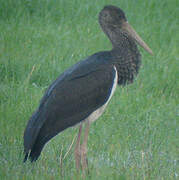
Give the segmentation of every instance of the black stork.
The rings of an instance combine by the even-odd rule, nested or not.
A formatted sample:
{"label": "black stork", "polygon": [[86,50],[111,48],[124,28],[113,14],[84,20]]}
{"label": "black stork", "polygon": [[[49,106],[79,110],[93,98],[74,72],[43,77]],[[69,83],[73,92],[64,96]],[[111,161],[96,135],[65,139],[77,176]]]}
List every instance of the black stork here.
{"label": "black stork", "polygon": [[[90,125],[94,121],[101,116],[105,109],[115,90],[117,85],[125,85],[133,82],[134,78],[138,73],[141,62],[141,56],[137,47],[136,43],[143,47],[148,53],[153,54],[152,51],[129,24],[124,13],[120,8],[110,5],[103,8],[99,14],[99,23],[102,29],[112,43],[112,50],[100,52],[94,54],[72,66],[60,75],[48,88],[40,102],[39,106],[29,120],[24,133],[24,150],[25,154],[24,163],[29,157],[32,162],[37,160],[45,144],[52,138],[64,130],[77,124],[80,124],[75,151],[75,159],[77,170],[82,164],[82,169],[87,168],[87,160],[86,156],[87,150],[87,141]],[[80,140],[83,122],[86,124],[83,142],[81,145]]]}

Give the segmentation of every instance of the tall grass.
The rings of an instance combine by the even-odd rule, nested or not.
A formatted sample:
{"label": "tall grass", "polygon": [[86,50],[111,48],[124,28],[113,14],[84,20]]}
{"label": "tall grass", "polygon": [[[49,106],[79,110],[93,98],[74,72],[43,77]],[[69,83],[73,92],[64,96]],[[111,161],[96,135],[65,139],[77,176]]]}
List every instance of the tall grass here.
{"label": "tall grass", "polygon": [[121,7],[125,12],[130,23],[153,50],[155,55],[152,57],[140,49],[143,56],[141,69],[138,77],[133,84],[125,87],[119,87],[116,92],[105,112],[91,127],[88,145],[88,154],[90,173],[85,179],[177,179],[179,175],[179,161],[178,157],[179,151],[178,140],[179,132],[179,80],[179,54],[178,43],[179,35],[178,31],[179,5],[178,0],[158,0],[144,1],[140,0],[124,1],[105,0],[97,1],[84,1],[76,0],[72,1],[56,0],[51,1],[45,0],[0,0],[0,179],[82,179],[82,175],[76,172],[72,150],[60,165],[60,159],[64,156],[77,132],[77,128],[68,129],[53,139],[44,149],[39,160],[34,164],[29,163],[23,164],[23,133],[27,122],[32,113],[36,108],[45,90],[54,79],[67,68],[78,61],[98,51],[110,49],[111,45],[101,30],[97,22],[99,11],[107,4],[112,4]]}

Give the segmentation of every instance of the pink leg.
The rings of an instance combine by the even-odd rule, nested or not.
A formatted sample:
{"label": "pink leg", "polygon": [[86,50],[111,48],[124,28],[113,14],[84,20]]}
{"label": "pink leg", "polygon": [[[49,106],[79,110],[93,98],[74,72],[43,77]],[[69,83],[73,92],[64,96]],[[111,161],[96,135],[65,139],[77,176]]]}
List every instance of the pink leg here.
{"label": "pink leg", "polygon": [[88,165],[87,158],[86,154],[87,156],[87,144],[89,131],[90,125],[90,123],[87,119],[86,124],[85,131],[83,143],[81,146],[81,155],[82,167],[83,173],[86,169],[87,171]]}
{"label": "pink leg", "polygon": [[75,161],[77,170],[81,169],[80,168],[81,154],[80,139],[81,138],[82,124],[81,124],[79,128],[79,130],[76,144],[75,149]]}

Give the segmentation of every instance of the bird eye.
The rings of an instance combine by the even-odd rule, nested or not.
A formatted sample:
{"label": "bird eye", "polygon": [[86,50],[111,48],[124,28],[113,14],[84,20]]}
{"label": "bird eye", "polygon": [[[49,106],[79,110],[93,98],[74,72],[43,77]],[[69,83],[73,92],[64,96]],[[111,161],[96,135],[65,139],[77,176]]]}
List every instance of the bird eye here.
{"label": "bird eye", "polygon": [[108,17],[108,12],[105,12],[103,15],[105,18]]}

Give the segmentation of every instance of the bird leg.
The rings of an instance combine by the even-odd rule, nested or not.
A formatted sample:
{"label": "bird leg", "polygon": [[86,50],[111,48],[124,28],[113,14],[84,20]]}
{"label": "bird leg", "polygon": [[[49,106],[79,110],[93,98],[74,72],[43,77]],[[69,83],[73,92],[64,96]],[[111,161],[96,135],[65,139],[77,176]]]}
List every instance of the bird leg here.
{"label": "bird leg", "polygon": [[90,123],[87,119],[86,124],[85,131],[83,143],[81,146],[81,159],[82,163],[81,161],[82,165],[82,171],[84,172],[88,167],[88,163],[86,155],[87,155],[87,143],[89,131],[90,125]]}
{"label": "bird leg", "polygon": [[84,137],[82,145],[80,143],[81,136],[82,130],[82,124],[80,125],[78,135],[76,144],[75,149],[75,161],[77,170],[79,170],[81,166],[82,167],[82,171],[85,172],[85,171],[88,167],[87,156],[86,158],[87,152],[87,143],[89,131],[90,125],[90,123],[87,119],[86,124],[85,130],[84,134]]}
{"label": "bird leg", "polygon": [[81,150],[80,143],[82,128],[82,123],[79,128],[79,130],[76,144],[75,149],[75,161],[77,170],[81,169],[80,168],[81,154]]}

